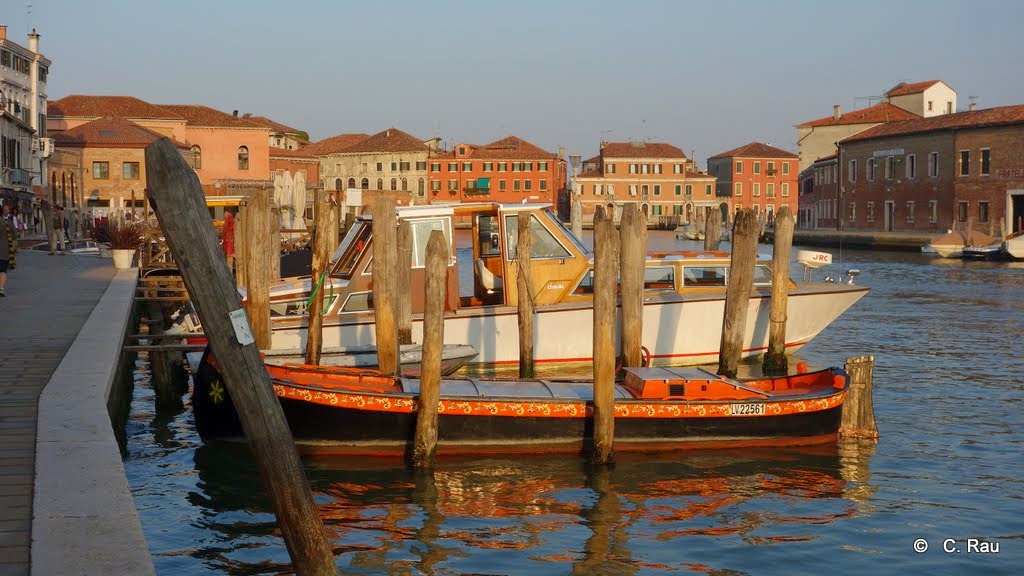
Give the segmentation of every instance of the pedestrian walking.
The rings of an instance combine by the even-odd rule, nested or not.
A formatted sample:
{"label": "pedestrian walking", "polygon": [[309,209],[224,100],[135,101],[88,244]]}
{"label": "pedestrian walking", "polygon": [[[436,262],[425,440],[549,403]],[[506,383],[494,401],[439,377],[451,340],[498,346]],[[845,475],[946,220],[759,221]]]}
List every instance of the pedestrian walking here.
{"label": "pedestrian walking", "polygon": [[1,215],[0,220],[0,297],[6,297],[6,283],[8,270],[14,270],[16,266],[17,241],[16,240],[14,226],[10,220],[9,213],[9,208],[6,204],[0,210]]}
{"label": "pedestrian walking", "polygon": [[64,234],[64,238],[65,242],[71,241],[70,230],[71,221],[69,216],[62,206],[58,206],[61,212],[62,218],[62,225]]}

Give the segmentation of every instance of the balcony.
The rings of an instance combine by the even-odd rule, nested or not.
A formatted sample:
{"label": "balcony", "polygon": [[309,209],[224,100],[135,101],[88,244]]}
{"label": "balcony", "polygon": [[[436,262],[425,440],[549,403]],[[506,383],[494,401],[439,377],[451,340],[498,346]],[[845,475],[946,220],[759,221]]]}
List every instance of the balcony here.
{"label": "balcony", "polygon": [[777,169],[771,168],[767,169],[766,168],[765,174],[768,176],[775,176],[777,173]]}
{"label": "balcony", "polygon": [[490,193],[490,178],[480,178],[472,182],[472,185],[468,185],[463,188],[463,195],[468,197],[477,196],[488,196]]}
{"label": "balcony", "polygon": [[32,177],[30,172],[24,169],[10,168],[6,168],[3,170],[4,176],[4,180],[11,185],[16,185],[27,186],[31,185],[31,181]]}

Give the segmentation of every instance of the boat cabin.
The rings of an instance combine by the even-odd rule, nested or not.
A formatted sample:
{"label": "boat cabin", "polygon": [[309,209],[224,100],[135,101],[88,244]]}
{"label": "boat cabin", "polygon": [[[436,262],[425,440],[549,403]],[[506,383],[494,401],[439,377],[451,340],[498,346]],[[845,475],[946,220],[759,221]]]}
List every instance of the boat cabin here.
{"label": "boat cabin", "polygon": [[[517,295],[519,214],[525,212],[530,215],[532,289],[535,305],[540,306],[591,300],[593,291],[593,253],[560,222],[547,204],[515,204],[476,203],[463,205],[398,207],[398,219],[409,223],[412,237],[411,296],[413,313],[423,312],[426,248],[432,230],[441,230],[449,243],[451,253],[448,269],[446,311],[485,306],[517,306]],[[372,216],[364,215],[356,220],[333,256],[329,279],[323,282],[325,315],[353,314],[372,310]],[[673,251],[648,253],[644,287],[653,295],[692,292],[725,291],[730,256],[723,252]],[[306,314],[307,295],[271,296],[272,317],[295,316]],[[768,288],[772,279],[768,265],[758,263],[755,273],[755,288]],[[467,217],[472,226],[468,232],[454,230],[455,216]],[[281,281],[299,288],[300,284],[292,279]]]}

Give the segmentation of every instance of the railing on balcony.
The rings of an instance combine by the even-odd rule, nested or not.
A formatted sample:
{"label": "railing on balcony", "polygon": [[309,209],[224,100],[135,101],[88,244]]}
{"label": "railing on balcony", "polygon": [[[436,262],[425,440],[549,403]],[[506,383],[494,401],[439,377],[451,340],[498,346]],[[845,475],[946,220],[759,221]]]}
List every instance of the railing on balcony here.
{"label": "railing on balcony", "polygon": [[27,186],[31,185],[31,174],[28,170],[13,168],[5,168],[3,171],[3,180],[12,185],[20,185]]}
{"label": "railing on balcony", "polygon": [[765,170],[765,172],[767,176],[775,176],[777,173],[777,169],[771,168]]}

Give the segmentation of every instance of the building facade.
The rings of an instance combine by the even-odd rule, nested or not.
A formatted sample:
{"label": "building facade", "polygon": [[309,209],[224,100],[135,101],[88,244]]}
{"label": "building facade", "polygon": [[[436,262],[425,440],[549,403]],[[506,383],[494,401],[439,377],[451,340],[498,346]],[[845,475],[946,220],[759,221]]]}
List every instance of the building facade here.
{"label": "building facade", "polygon": [[566,163],[564,157],[543,149],[515,136],[510,136],[482,146],[463,143],[454,145],[452,150],[433,154],[430,159],[428,178],[431,203],[499,202],[503,203],[538,202],[556,206],[561,195],[565,193],[566,179]]}
{"label": "building facade", "polygon": [[45,196],[46,159],[53,152],[46,135],[47,80],[51,62],[39,53],[39,35],[34,29],[28,36],[28,46],[24,47],[7,38],[7,26],[0,24],[0,196],[26,215],[30,212],[36,196]]}
{"label": "building facade", "polygon": [[598,155],[582,162],[580,173],[575,179],[573,194],[581,200],[584,223],[592,223],[597,204],[613,210],[616,220],[621,214],[622,205],[626,203],[640,203],[646,210],[651,224],[690,221],[699,210],[707,211],[720,205],[715,193],[715,176],[696,171],[693,163],[678,147],[665,143],[639,142],[606,142],[601,144]]}
{"label": "building facade", "polygon": [[839,219],[840,206],[839,201],[839,177],[838,154],[829,157],[821,158],[799,174],[798,212],[796,214],[796,227],[803,229],[838,229],[840,224]]}
{"label": "building facade", "polygon": [[709,173],[717,178],[719,197],[730,205],[730,215],[742,208],[752,208],[759,216],[770,222],[781,207],[788,206],[795,216],[798,209],[798,195],[797,188],[799,169],[798,155],[763,143],[753,142],[708,158]]}
{"label": "building facade", "polygon": [[368,205],[375,193],[386,192],[400,204],[420,204],[426,202],[428,157],[436,146],[436,140],[424,141],[395,128],[391,128],[370,136],[359,134],[337,136],[311,145],[305,152],[317,156],[320,161],[320,173],[326,189],[335,191],[352,190],[362,190],[359,196],[363,204]]}
{"label": "building facade", "polygon": [[267,127],[270,131],[268,145],[273,149],[297,150],[310,144],[308,136],[306,132],[284,125],[262,116],[256,116],[249,114],[244,114],[242,118],[259,125]]}
{"label": "building facade", "polygon": [[916,231],[941,232],[970,225],[973,229],[995,235],[1024,230],[1024,106],[1009,106],[949,114],[881,125],[841,141],[838,162],[840,171],[839,194],[843,208],[843,225],[851,229],[879,231]]}

